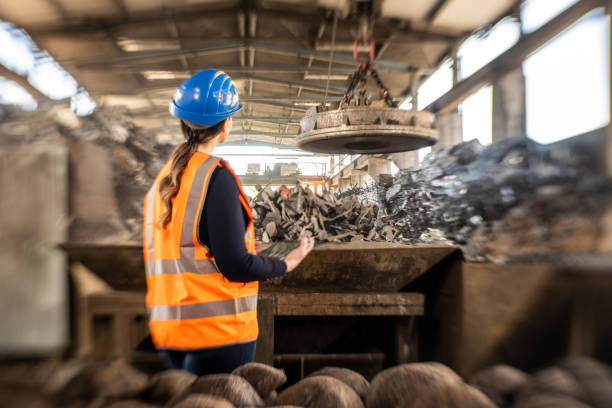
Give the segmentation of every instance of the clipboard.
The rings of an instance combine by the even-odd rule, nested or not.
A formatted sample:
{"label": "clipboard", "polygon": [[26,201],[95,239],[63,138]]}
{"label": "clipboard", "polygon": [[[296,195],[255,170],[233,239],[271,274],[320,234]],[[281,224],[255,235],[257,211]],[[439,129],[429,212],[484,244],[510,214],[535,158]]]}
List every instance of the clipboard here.
{"label": "clipboard", "polygon": [[258,254],[260,256],[275,259],[281,260],[285,258],[289,253],[300,245],[300,241],[280,241],[273,244],[269,247]]}

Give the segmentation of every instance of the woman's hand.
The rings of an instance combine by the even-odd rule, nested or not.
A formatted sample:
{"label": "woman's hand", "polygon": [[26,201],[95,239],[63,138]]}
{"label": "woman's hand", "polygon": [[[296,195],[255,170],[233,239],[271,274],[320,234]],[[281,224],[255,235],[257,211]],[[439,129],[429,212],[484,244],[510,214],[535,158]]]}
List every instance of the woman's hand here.
{"label": "woman's hand", "polygon": [[290,272],[296,268],[299,264],[310,252],[314,247],[314,238],[302,238],[299,246],[288,254],[284,259],[287,266],[287,272]]}

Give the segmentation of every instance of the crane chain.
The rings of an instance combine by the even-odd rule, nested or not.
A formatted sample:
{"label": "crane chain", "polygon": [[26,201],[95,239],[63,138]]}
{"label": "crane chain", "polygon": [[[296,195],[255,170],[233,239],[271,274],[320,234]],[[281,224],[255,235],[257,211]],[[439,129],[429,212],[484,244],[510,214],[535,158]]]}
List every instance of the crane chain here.
{"label": "crane chain", "polygon": [[354,95],[354,91],[358,84],[362,85],[360,95],[365,99],[366,84],[368,72],[373,77],[377,85],[380,97],[384,100],[387,106],[397,108],[397,103],[393,101],[388,88],[384,85],[377,72],[372,65],[374,50],[374,45],[373,41],[370,41],[370,55],[368,59],[361,61],[358,60],[358,40],[355,40],[354,47],[354,60],[358,63],[356,71],[354,72],[346,92],[345,92],[340,106],[349,105]]}

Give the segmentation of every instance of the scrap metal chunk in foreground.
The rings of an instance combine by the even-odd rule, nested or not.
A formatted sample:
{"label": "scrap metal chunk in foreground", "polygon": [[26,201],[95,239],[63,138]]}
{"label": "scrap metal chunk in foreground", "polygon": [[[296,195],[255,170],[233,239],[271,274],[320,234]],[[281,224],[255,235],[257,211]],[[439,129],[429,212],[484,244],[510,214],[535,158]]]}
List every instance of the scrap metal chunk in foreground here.
{"label": "scrap metal chunk in foreground", "polygon": [[340,153],[361,154],[388,153],[415,150],[435,144],[438,139],[438,133],[434,126],[434,116],[431,112],[402,110],[395,108],[352,107],[345,109],[333,110],[317,113],[315,106],[307,111],[305,116],[300,123],[300,130],[297,136],[297,144],[301,149],[314,152],[336,154]]}

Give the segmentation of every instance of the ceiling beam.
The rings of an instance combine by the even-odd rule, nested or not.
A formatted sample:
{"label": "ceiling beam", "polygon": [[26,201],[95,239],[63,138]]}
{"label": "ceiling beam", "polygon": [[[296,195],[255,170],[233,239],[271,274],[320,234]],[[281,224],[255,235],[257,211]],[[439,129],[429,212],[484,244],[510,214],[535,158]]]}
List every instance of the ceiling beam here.
{"label": "ceiling beam", "polygon": [[[303,75],[305,70],[303,65],[262,65],[251,67],[236,65],[215,65],[216,68],[230,74],[240,73],[249,74],[296,74]],[[166,66],[158,64],[138,64],[140,65],[118,66],[85,66],[79,67],[80,70],[97,71],[110,71],[133,72],[140,73],[146,71],[166,71],[172,73],[178,73],[180,78],[184,77],[187,78],[186,70],[175,65],[170,66]],[[336,66],[332,68],[331,75],[344,75],[351,76],[354,72],[356,68],[347,66]],[[326,67],[312,67],[308,69],[308,74],[314,74],[327,75],[328,71]],[[378,72],[388,72],[388,70],[383,69],[379,69]]]}
{"label": "ceiling beam", "polygon": [[[234,120],[242,120],[261,121],[273,123],[286,124],[298,124],[303,117],[293,116],[275,116],[253,115],[248,115],[239,113],[233,116]],[[142,117],[160,115],[169,115],[168,107],[158,107],[160,108],[148,109],[150,108],[129,110],[129,115],[136,117]]]}
{"label": "ceiling beam", "polygon": [[127,20],[129,17],[129,13],[128,9],[123,0],[111,0],[111,2],[117,10],[122,19],[123,20]]}
{"label": "ceiling beam", "polygon": [[16,83],[22,87],[28,92],[29,92],[39,105],[43,104],[54,103],[51,99],[42,93],[36,88],[30,84],[26,77],[20,75],[5,67],[4,65],[0,64],[0,76],[5,78]]}
{"label": "ceiling beam", "polygon": [[[444,52],[441,53],[435,64],[432,65],[428,72],[424,70],[418,73],[417,80],[421,83],[423,82],[439,68],[441,64],[454,55],[463,42],[471,36],[473,35],[473,32],[463,32],[465,33],[456,34],[451,38],[449,38],[449,45]],[[516,15],[517,9],[520,14],[520,7],[523,0],[515,0],[514,4],[500,14],[488,23],[488,27],[493,27],[498,23],[507,17]],[[412,85],[410,85],[402,91],[400,95],[404,98],[410,94]],[[427,32],[427,28],[432,24],[427,24],[424,32]],[[440,5],[439,11],[443,5]],[[435,10],[433,7],[431,11]]]}
{"label": "ceiling beam", "polygon": [[443,8],[448,4],[449,0],[437,0],[436,2],[428,12],[425,18],[425,21],[427,25],[433,23],[436,18],[440,13]]}
{"label": "ceiling beam", "polygon": [[[187,23],[205,20],[209,21],[230,16],[236,14],[237,6],[230,1],[220,1],[218,5],[212,6],[208,5],[203,7],[199,5],[190,7],[172,8],[157,8],[153,11],[134,13],[127,18],[110,18],[100,17],[94,18],[90,17],[81,19],[70,24],[55,24],[39,25],[35,27],[26,27],[33,35],[48,36],[86,34],[101,32],[111,29],[116,30],[135,27],[156,25],[166,23],[169,13],[179,21]],[[259,14],[272,19],[282,18],[316,24],[325,18],[324,12],[313,7],[313,11],[296,13],[289,11],[285,8],[279,8],[253,9]]]}
{"label": "ceiling beam", "polygon": [[[118,30],[163,24],[167,21],[169,14],[181,22],[190,23],[201,21],[209,21],[235,14],[238,6],[230,1],[221,1],[216,4],[204,6],[200,5],[177,8],[165,7],[138,13],[124,13],[120,0],[112,0],[120,12],[116,14],[121,18],[92,17],[80,18],[81,19],[72,18],[68,24],[64,22],[25,27],[33,37],[52,36],[71,36],[85,34],[93,34],[110,30]],[[320,8],[309,7],[288,11],[285,4],[274,7],[260,8],[250,8],[261,17],[272,20],[290,20],[304,24],[317,25],[327,21],[326,11]],[[375,23],[379,31],[385,30],[388,26],[405,34],[414,35],[423,39],[453,41],[457,35],[431,30],[421,30],[396,19],[390,18],[378,18]],[[339,21],[339,31],[350,32],[355,28],[355,22],[349,19]],[[185,40],[192,39],[186,36]],[[49,0],[55,2],[59,0]]]}
{"label": "ceiling beam", "polygon": [[276,116],[259,116],[247,115],[241,116],[243,115],[238,115],[233,117],[237,120],[243,119],[250,120],[267,120],[276,121],[284,123],[299,123],[302,117],[298,117]]}
{"label": "ceiling beam", "polygon": [[260,135],[264,136],[283,137],[295,137],[297,133],[272,132],[252,130],[232,130],[230,135]]}
{"label": "ceiling beam", "polygon": [[306,105],[296,105],[292,103],[286,102],[273,101],[263,100],[252,100],[250,101],[242,101],[245,108],[251,105],[263,105],[275,107],[286,108],[290,108],[296,111],[300,112],[304,112],[312,106]]}
{"label": "ceiling beam", "polygon": [[[388,30],[390,35],[397,36],[399,40],[404,44],[416,44],[426,42],[453,42],[459,37],[467,33],[449,35],[433,31],[416,29],[412,27],[408,28],[403,28],[398,25],[397,27],[392,24],[393,28]],[[123,36],[135,41],[143,40],[150,41],[166,41],[170,38],[164,36],[153,34],[141,36],[132,33]],[[202,36],[196,32],[188,32],[183,35],[183,40],[198,41],[202,41]],[[345,48],[344,50],[352,51],[353,42],[348,42],[344,41],[339,43],[339,47]],[[326,41],[325,42],[319,41],[318,46],[320,51],[325,51],[325,48],[330,48],[330,43]],[[238,21],[237,26],[239,27],[243,24],[241,19],[246,17],[238,11],[237,18]],[[375,38],[376,42],[384,41],[385,36],[382,34]],[[361,44],[359,52],[365,52],[367,47]],[[300,41],[294,38],[296,42],[299,41],[301,46],[310,47],[303,44],[307,41]],[[241,37],[242,29],[238,28],[239,38],[243,39],[247,37]],[[311,40],[310,43],[317,44],[315,40]],[[342,50],[341,48],[335,48],[338,50]],[[96,30],[101,32],[103,30]],[[88,34],[87,32],[82,34]]]}
{"label": "ceiling beam", "polygon": [[[259,153],[255,154],[251,153],[223,153],[223,157],[250,157],[254,156],[261,157],[273,157],[278,158],[283,156],[294,157],[313,157],[313,154],[297,153],[291,152],[286,154],[278,153],[265,154]],[[252,143],[241,145],[240,146],[250,147],[257,145],[253,141]],[[260,142],[261,143],[265,143],[271,147],[280,146],[276,143],[272,143]],[[226,144],[222,144],[218,147],[226,146]],[[286,146],[285,144],[281,146]],[[298,149],[297,147],[294,148]]]}
{"label": "ceiling beam", "polygon": [[[246,131],[240,130],[232,130],[228,136],[230,143],[235,141],[236,142],[240,141],[249,140],[248,136],[256,137],[260,137],[269,140],[271,139],[276,140],[280,137],[284,137],[295,138],[296,133],[287,133],[287,134],[272,132]],[[150,127],[140,126],[140,127],[148,132],[152,133],[161,132],[177,132],[177,128],[176,124],[171,125]],[[236,136],[246,136],[243,138],[232,138]],[[181,140],[183,136],[177,136],[177,140]]]}
{"label": "ceiling beam", "polygon": [[[288,79],[250,75],[237,75],[232,77],[233,81],[248,80],[262,83],[275,84],[292,87],[302,87],[314,92],[325,92],[326,86],[315,82],[303,81]],[[152,85],[140,88],[131,89],[120,92],[111,92],[108,94],[121,95],[134,95],[149,92],[164,92],[173,93],[180,84],[180,80],[173,80]],[[329,94],[334,95],[343,95],[346,89],[343,87],[329,86]],[[261,102],[261,98],[253,97],[243,97],[241,101],[251,101],[255,102],[254,98]],[[106,93],[100,90],[90,89],[90,93],[101,95]]]}
{"label": "ceiling beam", "polygon": [[521,66],[523,62],[527,57],[573,24],[584,15],[595,8],[604,6],[607,2],[606,0],[581,0],[567,9],[535,31],[524,35],[516,44],[470,76],[458,82],[452,89],[430,104],[424,109],[437,113],[443,113],[455,109],[462,101],[485,85],[492,83],[501,76]]}
{"label": "ceiling beam", "polygon": [[[237,19],[238,29],[241,41],[242,40],[244,40],[246,33],[246,20],[244,11],[240,10],[237,14]],[[240,67],[243,68],[245,67],[245,63],[246,59],[245,54],[245,50],[244,48],[240,50]]]}
{"label": "ceiling beam", "polygon": [[[253,11],[249,11],[249,17],[248,21],[249,29],[249,38],[254,39],[256,34],[257,14]],[[248,48],[249,54],[249,68],[255,68],[255,55],[256,49],[252,46]],[[248,85],[248,95],[251,96],[253,92],[253,80],[249,78]]]}
{"label": "ceiling beam", "polygon": [[[218,146],[257,146],[274,147],[278,147],[279,145],[278,143],[274,143],[259,141],[255,141],[247,139],[243,140],[224,142]],[[297,149],[297,146],[293,145],[288,145],[282,144],[281,150]],[[314,156],[311,152],[310,154],[304,153],[305,155]]]}
{"label": "ceiling beam", "polygon": [[[241,98],[241,101],[269,100],[276,101],[301,102],[320,103],[324,101],[324,95],[297,96],[291,95],[256,95],[254,96]],[[340,101],[342,97],[339,95],[326,98],[331,102],[336,101]]]}
{"label": "ceiling beam", "polygon": [[306,110],[310,108],[310,106],[302,105],[295,105],[291,103],[280,102],[270,101],[250,101],[245,103],[246,105],[253,104],[259,104],[263,105],[295,109],[293,110],[305,112]]}
{"label": "ceiling beam", "polygon": [[[326,86],[317,84],[312,82],[279,78],[273,77],[266,77],[260,76],[251,75],[244,77],[252,80],[256,82],[285,85],[292,86],[301,87],[305,89],[317,91],[326,91]],[[329,92],[331,93],[343,95],[346,90],[346,87],[329,86]],[[236,76],[232,79],[236,80],[243,79],[243,76]]]}
{"label": "ceiling beam", "polygon": [[286,126],[290,126],[299,127],[299,123],[291,123],[286,121],[278,120],[256,119],[242,118],[238,116],[237,116],[233,118],[234,123],[235,122],[241,122],[257,124],[281,125]]}
{"label": "ceiling beam", "polygon": [[[181,10],[165,8],[160,7],[152,11],[148,11],[139,13],[134,13],[127,18],[87,17],[79,20],[73,19],[73,23],[69,24],[50,24],[44,25],[40,24],[36,27],[25,27],[32,35],[41,36],[51,36],[64,35],[69,36],[81,34],[88,34],[100,32],[104,32],[110,29],[115,30],[126,28],[163,24],[168,20],[169,13],[179,20],[187,22],[205,18],[210,20],[221,17],[225,17],[231,13],[235,13],[235,6],[226,4],[219,6],[206,6],[186,7]],[[220,4],[228,3],[232,2],[220,2]]]}
{"label": "ceiling beam", "polygon": [[63,64],[69,64],[77,68],[92,66],[113,66],[128,65],[133,62],[147,61],[157,61],[184,56],[211,55],[237,51],[247,46],[244,41],[228,41],[226,42],[218,42],[202,47],[153,52],[135,52],[128,55],[120,56],[116,57],[96,58],[81,60],[58,60]]}
{"label": "ceiling beam", "polygon": [[[184,42],[182,38],[179,26],[176,22],[173,16],[170,16],[166,24],[167,30],[171,37],[178,42],[180,51],[185,49]],[[193,73],[186,55],[182,54],[178,57],[183,67],[191,74]]]}
{"label": "ceiling beam", "polygon": [[71,17],[67,10],[62,3],[58,0],[47,0],[47,3],[51,5],[57,12],[61,17],[64,23],[64,24],[68,24],[71,20]]}
{"label": "ceiling beam", "polygon": [[[182,55],[188,56],[209,55],[240,51],[244,49],[252,49],[262,52],[279,55],[287,55],[296,57],[309,58],[322,61],[329,62],[331,54],[328,52],[293,46],[270,41],[234,40],[236,41],[217,42],[206,46],[181,50],[176,50],[153,52],[132,53],[126,56],[98,58],[83,60],[60,60],[61,63],[70,64],[77,68],[96,66],[112,66],[129,65],[136,62],[147,61],[160,61],[175,58]],[[390,60],[375,60],[374,65],[378,68],[396,72],[416,72],[422,70],[418,66]],[[352,53],[334,53],[333,63],[348,64],[355,67],[355,62]]]}
{"label": "ceiling beam", "polygon": [[[281,55],[285,55],[296,56],[306,58],[312,58],[316,60],[330,62],[330,53],[325,51],[319,51],[305,48],[272,43],[273,42],[255,42],[253,45],[258,51]],[[404,72],[414,72],[419,70],[420,68],[413,65],[395,61],[387,60],[374,60],[375,67],[384,68],[391,71]],[[356,64],[352,53],[339,53],[334,53],[333,63],[343,63],[355,66]]]}
{"label": "ceiling beam", "polygon": [[[252,117],[248,117],[233,116],[233,123],[246,124],[252,124],[253,126],[272,127],[280,126],[293,127],[299,127],[299,121],[274,120],[272,119],[252,119]],[[157,112],[153,111],[149,112],[141,111],[143,112],[135,112],[129,113],[131,117],[147,118],[154,117],[158,117],[162,116],[169,115],[167,110],[163,112]],[[285,132],[289,131],[286,128]]]}

